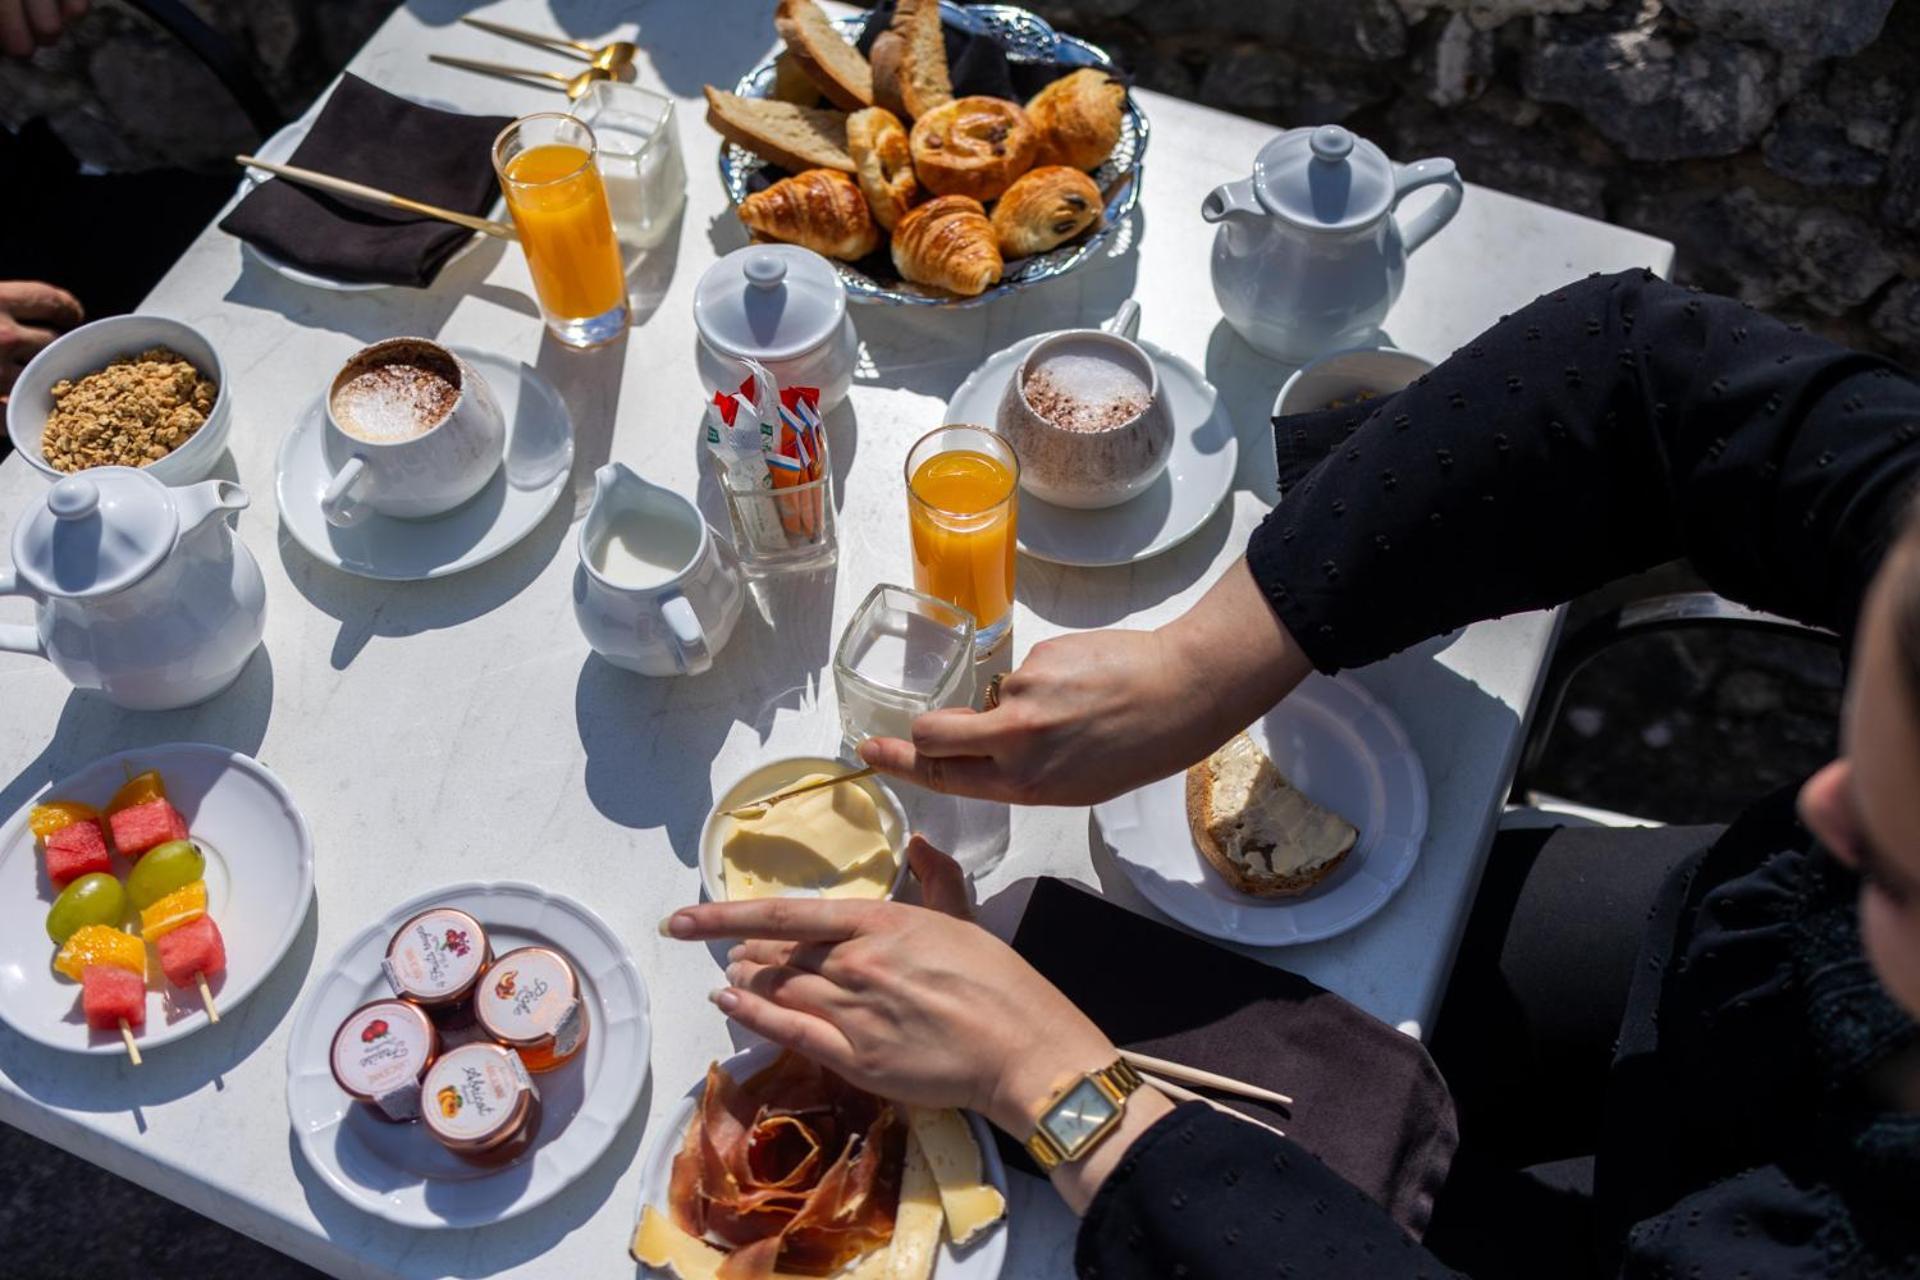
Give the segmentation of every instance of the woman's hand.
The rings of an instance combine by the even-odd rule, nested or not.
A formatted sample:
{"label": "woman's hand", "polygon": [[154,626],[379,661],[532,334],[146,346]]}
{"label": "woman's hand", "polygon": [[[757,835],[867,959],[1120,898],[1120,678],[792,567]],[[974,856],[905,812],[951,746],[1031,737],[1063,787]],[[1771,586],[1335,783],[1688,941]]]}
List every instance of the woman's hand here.
{"label": "woman's hand", "polygon": [[38,45],[49,45],[56,41],[66,26],[88,12],[88,0],[0,0],[0,51],[17,58],[27,58]]}
{"label": "woman's hand", "polygon": [[1158,631],[1095,631],[1039,643],[1002,684],[999,705],[991,711],[941,710],[917,718],[912,741],[873,738],[859,748],[864,763],[937,791],[1025,804],[1093,804],[1192,766],[1268,709],[1305,676],[1311,665],[1266,601],[1242,559],[1186,615]]}
{"label": "woman's hand", "polygon": [[731,1019],[777,1044],[796,1050],[871,1092],[915,1105],[971,1107],[1018,1139],[1029,1135],[1045,1101],[1075,1076],[1110,1065],[1117,1052],[1103,1033],[1010,947],[967,919],[964,877],[952,860],[916,836],[908,852],[929,907],[887,902],[780,898],[707,904],[681,909],[662,923],[663,934],[685,940],[746,939],[732,954],[725,987],[713,1000]]}
{"label": "woman's hand", "polygon": [[0,404],[4,404],[20,372],[35,355],[54,340],[58,332],[80,324],[84,318],[80,302],[66,291],[46,283],[25,281],[0,281]]}

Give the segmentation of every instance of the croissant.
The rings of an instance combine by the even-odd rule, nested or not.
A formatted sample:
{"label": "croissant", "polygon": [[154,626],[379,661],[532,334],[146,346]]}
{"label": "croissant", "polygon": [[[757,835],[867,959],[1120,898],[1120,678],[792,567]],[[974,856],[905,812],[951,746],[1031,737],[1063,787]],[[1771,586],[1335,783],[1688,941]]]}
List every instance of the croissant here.
{"label": "croissant", "polygon": [[1108,71],[1085,67],[1046,85],[1028,102],[1026,110],[1040,141],[1036,164],[1059,164],[1083,170],[1095,169],[1110,155],[1120,136],[1127,85]]}
{"label": "croissant", "polygon": [[994,199],[1033,164],[1039,143],[1034,129],[1018,104],[991,97],[969,96],[938,106],[915,120],[910,136],[911,154],[919,181],[936,195],[962,195],[984,202]]}
{"label": "croissant", "polygon": [[892,259],[901,276],[909,281],[941,288],[962,296],[976,296],[1001,278],[1003,264],[991,223],[979,201],[963,196],[942,196],[912,209],[901,218],[893,232]]}
{"label": "croissant", "polygon": [[836,170],[811,169],[778,181],[741,201],[737,215],[750,230],[766,238],[797,244],[829,257],[854,261],[876,250],[881,239],[863,194],[852,178]]}
{"label": "croissant", "polygon": [[848,149],[855,163],[857,181],[879,226],[890,232],[901,217],[917,202],[922,192],[914,174],[907,130],[893,113],[882,107],[872,107],[852,114],[847,121]]}
{"label": "croissant", "polygon": [[1049,250],[1077,236],[1102,218],[1102,201],[1100,189],[1085,172],[1058,164],[1032,169],[1014,182],[994,207],[991,218],[999,248],[1006,258],[1017,258]]}

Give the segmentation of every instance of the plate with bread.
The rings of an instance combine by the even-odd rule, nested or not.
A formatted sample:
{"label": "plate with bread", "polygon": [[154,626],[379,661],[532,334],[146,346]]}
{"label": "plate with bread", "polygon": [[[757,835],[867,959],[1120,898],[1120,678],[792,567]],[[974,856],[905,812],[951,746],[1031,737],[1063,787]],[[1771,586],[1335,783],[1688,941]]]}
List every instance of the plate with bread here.
{"label": "plate with bread", "polygon": [[723,138],[719,173],[738,216],[753,238],[803,245],[833,261],[853,301],[948,307],[974,306],[1072,270],[1096,255],[1137,203],[1149,125],[1110,57],[1092,44],[1056,32],[1039,17],[1013,6],[906,0],[846,18],[831,18],[812,0],[779,0],[774,21],[784,48],[728,91],[707,85],[708,122]]}
{"label": "plate with bread", "polygon": [[1422,845],[1428,817],[1428,792],[1422,763],[1399,722],[1353,678],[1312,675],[1258,721],[1187,772],[1151,784],[1093,808],[1102,838],[1135,887],[1158,909],[1197,932],[1248,946],[1279,946],[1317,941],[1351,929],[1379,910],[1408,878]]}

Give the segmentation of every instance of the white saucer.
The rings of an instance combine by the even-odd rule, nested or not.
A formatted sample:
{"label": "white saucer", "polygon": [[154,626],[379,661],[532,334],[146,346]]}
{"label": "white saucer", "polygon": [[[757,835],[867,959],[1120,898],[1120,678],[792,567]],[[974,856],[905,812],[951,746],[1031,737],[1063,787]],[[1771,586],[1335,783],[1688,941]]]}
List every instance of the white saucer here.
{"label": "white saucer", "polygon": [[[647,1206],[667,1214],[672,1159],[679,1150],[707,1083],[704,1074],[693,1082],[683,1099],[658,1123],[640,1164],[640,1199],[634,1215],[636,1224]],[[932,1280],[997,1280],[1005,1264],[1009,1220],[1002,1218],[963,1248],[957,1248],[943,1235],[932,1273]],[[970,1111],[961,1112],[982,1152],[984,1181],[998,1189],[1011,1205],[1005,1168],[985,1120]],[[762,1043],[741,1051],[719,1063],[734,1079],[750,1078],[773,1064],[779,1054],[776,1046]],[[638,1270],[643,1277],[669,1276],[673,1273],[642,1266]]]}
{"label": "white saucer", "polygon": [[1419,854],[1427,824],[1428,794],[1423,766],[1398,721],[1353,679],[1313,674],[1247,731],[1287,778],[1309,798],[1340,814],[1360,830],[1355,850],[1327,879],[1299,897],[1260,899],[1238,892],[1217,873],[1194,846],[1187,817],[1184,772],[1098,805],[1092,810],[1107,846],[1141,895],[1174,919],[1203,934],[1244,945],[1277,946],[1317,941],[1351,929],[1379,910],[1406,880]]}
{"label": "white saucer", "polygon": [[[210,983],[221,1013],[231,1013],[283,959],[304,921],[313,892],[313,851],[307,824],[283,783],[253,758],[217,745],[174,743],[110,755],[46,789],[0,827],[0,1018],[25,1038],[56,1049],[104,1056],[126,1053],[119,1035],[89,1030],[79,1009],[79,986],[58,976],[50,965],[58,948],[44,930],[45,917],[55,898],[28,822],[32,803],[69,798],[102,809],[132,772],[158,769],[170,798],[205,854],[208,911],[223,935],[227,970]],[[210,1026],[198,992],[173,988],[149,955],[149,990],[161,999],[149,1002],[145,1027],[134,1035],[143,1051],[177,1040]],[[116,853],[113,872],[124,881],[130,865]]]}
{"label": "white saucer", "polygon": [[[648,993],[632,957],[611,929],[594,913],[575,901],[524,883],[462,883],[425,893],[397,906],[353,937],[317,977],[296,1012],[288,1042],[287,1112],[304,1157],[340,1196],[377,1217],[415,1228],[463,1228],[494,1222],[531,1210],[583,1175],[609,1146],[639,1098],[649,1070],[651,1030]],[[486,927],[496,955],[527,944],[553,946],[573,960],[588,1007],[588,1040],[573,1061],[534,1078],[543,1106],[539,1131],[528,1152],[508,1165],[490,1169],[460,1159],[435,1142],[419,1124],[396,1124],[377,1117],[342,1093],[329,1068],[332,1038],[352,1009],[390,993],[380,966],[393,931],[418,911],[438,904],[464,909]]]}
{"label": "white saucer", "polygon": [[[294,282],[311,287],[340,292],[358,292],[405,286],[377,282],[336,280],[299,268],[243,240],[241,244],[242,252],[267,268]],[[269,163],[287,165],[327,99],[324,94],[300,117],[266,139],[252,154]],[[239,187],[242,196],[276,176],[263,169],[247,165]],[[474,250],[486,236],[476,231],[441,266],[442,271]],[[453,104],[438,100],[409,99],[420,105],[447,110],[458,110]],[[504,202],[498,199],[486,216],[497,219],[503,210]]]}
{"label": "white saucer", "polygon": [[477,496],[442,516],[416,521],[371,515],[351,529],[329,525],[318,504],[333,474],[324,453],[324,394],[306,406],[283,440],[277,463],[276,492],[282,523],[300,545],[317,558],[346,572],[381,580],[408,581],[442,577],[479,565],[509,549],[539,525],[567,486],[573,457],[573,426],[563,398],[543,376],[523,363],[460,346],[452,349],[482,374],[498,401],[507,425],[504,464]]}
{"label": "white saucer", "polygon": [[[1191,363],[1149,342],[1138,341],[1158,365],[1163,393],[1170,398],[1176,432],[1169,464],[1160,477],[1139,495],[1114,507],[1089,511],[1059,507],[1022,492],[1019,499],[1018,540],[1020,550],[1038,559],[1076,567],[1101,567],[1136,563],[1171,549],[1201,529],[1231,491],[1238,460],[1238,438],[1215,389]],[[945,422],[994,425],[1004,389],[1018,364],[1045,333],[1024,339],[990,357],[961,384],[947,407]]]}

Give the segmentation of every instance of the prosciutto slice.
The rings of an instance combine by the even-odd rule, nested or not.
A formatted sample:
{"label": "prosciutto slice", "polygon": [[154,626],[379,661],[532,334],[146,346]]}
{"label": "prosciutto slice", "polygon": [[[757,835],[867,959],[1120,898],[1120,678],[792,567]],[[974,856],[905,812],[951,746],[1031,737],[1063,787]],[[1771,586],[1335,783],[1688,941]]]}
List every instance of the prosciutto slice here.
{"label": "prosciutto slice", "polygon": [[826,1276],[891,1239],[898,1203],[906,1140],[905,1120],[890,1105],[797,1054],[783,1053],[769,1068],[741,1083],[713,1063],[705,1089],[672,1167],[668,1205],[675,1223],[688,1233],[732,1250],[718,1271],[719,1280],[762,1280],[778,1271]]}

